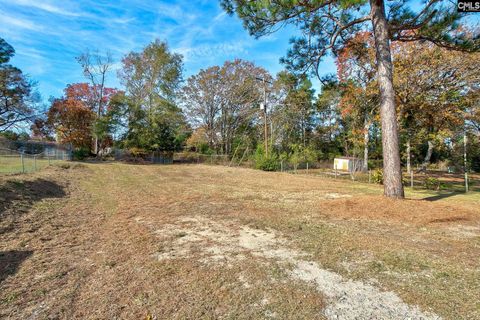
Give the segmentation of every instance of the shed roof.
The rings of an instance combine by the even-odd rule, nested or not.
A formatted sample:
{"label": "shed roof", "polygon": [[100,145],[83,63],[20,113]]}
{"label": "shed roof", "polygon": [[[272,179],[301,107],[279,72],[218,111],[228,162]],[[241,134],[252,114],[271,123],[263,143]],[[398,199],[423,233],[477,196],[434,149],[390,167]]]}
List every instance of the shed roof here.
{"label": "shed roof", "polygon": [[362,160],[362,159],[354,157],[340,156],[342,157],[335,157],[335,159],[339,159],[354,160]]}

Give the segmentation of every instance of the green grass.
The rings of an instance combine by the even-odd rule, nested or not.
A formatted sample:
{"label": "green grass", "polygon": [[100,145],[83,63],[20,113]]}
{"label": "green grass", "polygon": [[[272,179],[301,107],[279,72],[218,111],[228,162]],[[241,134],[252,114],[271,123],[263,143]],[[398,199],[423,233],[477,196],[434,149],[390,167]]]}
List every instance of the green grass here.
{"label": "green grass", "polygon": [[35,160],[32,156],[25,156],[23,159],[23,164],[21,157],[16,155],[12,156],[0,155],[0,175],[10,174],[27,173],[34,172],[42,169],[50,165],[58,163],[63,162],[63,160],[58,160],[38,159]]}
{"label": "green grass", "polygon": [[[441,199],[447,202],[458,202],[471,203],[480,202],[480,183],[478,182],[479,174],[470,174],[470,189],[468,193],[465,193],[465,188],[462,180],[453,182],[440,178],[442,185],[441,190],[428,190],[423,186],[423,179],[429,175],[419,175],[414,182],[414,186],[412,189],[408,184],[404,188],[406,197],[413,199],[420,199],[437,200]],[[314,177],[316,176],[320,179],[326,179],[329,181],[334,181],[343,186],[346,192],[359,193],[371,195],[383,194],[383,185],[372,183],[368,183],[368,175],[359,173],[356,180],[352,181],[348,175],[339,176],[336,178],[331,175],[319,174],[319,171],[310,170],[309,176]],[[299,172],[299,174],[305,174],[305,172]],[[408,175],[404,173],[404,179]],[[457,178],[462,177],[457,175]]]}

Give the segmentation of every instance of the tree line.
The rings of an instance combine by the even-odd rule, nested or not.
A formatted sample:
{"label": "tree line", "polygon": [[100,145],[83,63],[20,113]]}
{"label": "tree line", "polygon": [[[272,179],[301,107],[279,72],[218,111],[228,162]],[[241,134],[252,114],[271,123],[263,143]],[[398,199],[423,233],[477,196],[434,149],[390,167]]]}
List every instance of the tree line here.
{"label": "tree line", "polygon": [[[2,39],[2,86],[16,89],[2,92],[7,111],[1,110],[0,130],[5,131],[15,124],[33,118],[32,135],[46,139],[54,137],[61,142],[72,144],[79,153],[100,155],[112,145],[139,155],[154,151],[190,150],[202,153],[227,155],[234,158],[252,154],[259,168],[273,171],[279,160],[288,160],[294,163],[334,158],[338,154],[364,158],[365,169],[374,164],[384,168],[385,195],[399,198],[403,197],[401,164],[411,170],[414,163],[426,167],[430,162],[448,161],[451,166],[458,164],[462,139],[469,138],[468,162],[473,170],[479,166],[479,105],[478,30],[461,23],[463,17],[449,1],[433,0],[428,2],[416,13],[402,1],[386,5],[383,0],[359,1],[266,1],[222,0],[222,6],[228,13],[239,15],[250,34],[259,37],[274,32],[284,24],[293,24],[302,30],[302,35],[291,40],[292,47],[281,61],[287,69],[275,75],[249,61],[238,59],[204,69],[184,80],[182,56],[169,50],[167,43],[157,40],[149,44],[140,51],[126,54],[117,75],[123,86],[121,90],[104,86],[113,64],[109,55],[87,52],[77,58],[88,82],[67,85],[62,97],[51,99],[48,109],[44,114],[35,114],[33,84],[8,62],[15,51]],[[320,76],[320,62],[327,53],[333,54],[337,67],[336,75]],[[321,87],[315,91],[310,80],[311,75],[321,80]]]}
{"label": "tree line", "polygon": [[[306,76],[299,76],[286,70],[274,75],[251,62],[238,59],[204,69],[182,81],[182,57],[169,51],[167,44],[158,40],[148,45],[140,52],[131,52],[124,57],[118,74],[125,90],[105,87],[105,78],[112,62],[110,58],[90,53],[83,54],[79,58],[89,83],[68,84],[62,97],[52,99],[46,112],[35,117],[32,126],[32,133],[36,138],[50,139],[57,138],[61,143],[72,144],[78,153],[84,155],[102,153],[106,148],[115,146],[141,155],[154,151],[177,151],[185,149],[201,153],[233,156],[240,158],[245,154],[255,157],[258,168],[274,171],[281,160],[297,163],[303,161],[330,160],[339,155],[363,158],[366,170],[380,165],[377,160],[382,158],[379,104],[379,94],[375,69],[375,54],[372,33],[360,32],[336,56],[337,74],[324,78],[321,92],[317,94]],[[474,64],[465,64],[465,60],[478,59],[478,53],[460,53],[440,48],[427,43],[396,43],[392,47],[395,75],[393,79],[396,95],[402,161],[409,171],[415,162],[424,167],[432,161],[450,161],[451,166],[460,162],[463,131],[467,129],[471,143],[469,159],[472,169],[479,170],[479,154],[477,147],[480,119],[478,110],[480,69]],[[267,145],[271,154],[265,158],[264,114],[260,108],[264,103],[267,109]],[[11,132],[3,134],[15,139]]]}

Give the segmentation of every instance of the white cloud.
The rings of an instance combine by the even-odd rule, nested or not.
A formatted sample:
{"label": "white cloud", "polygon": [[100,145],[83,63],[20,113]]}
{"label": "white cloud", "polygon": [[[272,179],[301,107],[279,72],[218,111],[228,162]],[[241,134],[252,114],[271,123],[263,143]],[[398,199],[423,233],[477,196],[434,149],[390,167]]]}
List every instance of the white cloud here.
{"label": "white cloud", "polygon": [[227,16],[226,12],[223,11],[221,12],[215,16],[213,20],[214,22],[218,22],[223,21],[226,16]]}
{"label": "white cloud", "polygon": [[30,30],[37,30],[42,29],[42,27],[37,25],[31,21],[16,17],[13,17],[8,15],[4,12],[0,11],[0,15],[2,16],[2,22],[0,25],[1,30],[8,30],[12,28],[10,27],[15,27]]}
{"label": "white cloud", "polygon": [[227,43],[206,44],[192,47],[179,47],[174,49],[174,51],[183,55],[185,62],[193,62],[200,61],[205,59],[212,60],[219,57],[225,57],[226,59],[233,56],[247,53],[246,46],[248,44],[238,41],[235,42]]}
{"label": "white cloud", "polygon": [[46,2],[45,1],[27,0],[15,0],[15,4],[43,10],[48,12],[50,13],[63,15],[68,16],[80,16],[80,13],[72,12],[73,11],[68,11],[62,8]]}

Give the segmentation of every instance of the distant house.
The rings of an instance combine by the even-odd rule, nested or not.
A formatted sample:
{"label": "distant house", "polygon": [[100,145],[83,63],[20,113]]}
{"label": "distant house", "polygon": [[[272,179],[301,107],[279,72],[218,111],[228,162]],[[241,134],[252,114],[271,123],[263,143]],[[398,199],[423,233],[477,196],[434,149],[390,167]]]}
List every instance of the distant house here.
{"label": "distant house", "polygon": [[352,157],[336,157],[334,160],[334,169],[342,171],[346,171],[351,172],[361,171],[363,167],[363,160],[358,158]]}

